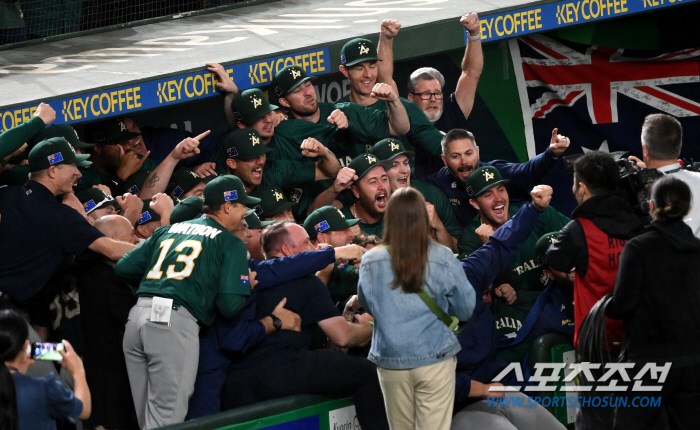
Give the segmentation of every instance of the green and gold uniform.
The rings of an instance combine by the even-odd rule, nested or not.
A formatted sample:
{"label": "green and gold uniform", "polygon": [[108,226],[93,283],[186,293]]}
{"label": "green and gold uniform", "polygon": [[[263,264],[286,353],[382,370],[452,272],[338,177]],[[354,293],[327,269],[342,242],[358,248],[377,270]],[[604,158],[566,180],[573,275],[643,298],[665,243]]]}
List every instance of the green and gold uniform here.
{"label": "green and gold uniform", "polygon": [[115,268],[117,275],[130,280],[137,276],[142,276],[140,286],[136,294],[139,298],[156,296],[172,298],[174,307],[183,306],[199,321],[205,325],[213,323],[217,305],[225,316],[232,316],[226,307],[228,301],[235,299],[232,295],[246,296],[250,294],[249,270],[247,264],[247,250],[243,242],[211,218],[202,218],[159,228],[152,236],[138,247],[120,259]]}

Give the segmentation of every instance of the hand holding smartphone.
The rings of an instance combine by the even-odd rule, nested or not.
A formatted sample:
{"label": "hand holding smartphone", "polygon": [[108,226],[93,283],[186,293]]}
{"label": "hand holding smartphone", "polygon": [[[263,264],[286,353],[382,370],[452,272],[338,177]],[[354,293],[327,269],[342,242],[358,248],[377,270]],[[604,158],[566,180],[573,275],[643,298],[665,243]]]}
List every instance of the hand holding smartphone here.
{"label": "hand holding smartphone", "polygon": [[63,343],[41,342],[34,342],[31,346],[31,358],[36,360],[55,361],[62,361],[63,358],[59,351],[64,351],[65,347]]}

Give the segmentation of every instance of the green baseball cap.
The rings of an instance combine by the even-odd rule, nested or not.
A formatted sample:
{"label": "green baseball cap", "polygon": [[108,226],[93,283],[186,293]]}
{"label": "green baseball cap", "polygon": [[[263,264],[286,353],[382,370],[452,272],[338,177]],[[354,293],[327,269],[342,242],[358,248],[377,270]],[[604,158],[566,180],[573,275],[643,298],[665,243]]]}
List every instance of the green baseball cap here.
{"label": "green baseball cap", "polygon": [[276,187],[263,187],[259,186],[250,194],[260,199],[259,200],[259,204],[251,207],[259,217],[272,217],[296,205],[297,202],[290,201],[280,189]]}
{"label": "green baseball cap", "polygon": [[165,192],[172,197],[179,198],[183,195],[191,190],[201,182],[207,183],[216,178],[216,176],[212,175],[205,177],[201,177],[185,167],[181,167],[174,172],[171,177]]}
{"label": "green baseball cap", "polygon": [[270,104],[268,98],[261,89],[253,88],[244,91],[232,101],[231,108],[234,113],[236,120],[248,124],[252,124],[270,112],[278,109],[278,106]]}
{"label": "green baseball cap", "polygon": [[275,223],[275,221],[261,221],[253,209],[244,217],[244,219],[249,229],[260,229],[264,228],[269,225]]}
{"label": "green baseball cap", "polygon": [[367,39],[361,38],[357,38],[351,40],[344,45],[341,50],[341,64],[347,67],[366,61],[382,61],[378,59],[377,49],[375,43]]}
{"label": "green baseball cap", "polygon": [[362,178],[370,169],[376,166],[380,166],[384,168],[385,171],[391,169],[392,165],[391,161],[385,160],[379,160],[379,158],[372,154],[361,154],[355,158],[346,166],[356,171],[354,173],[358,176],[358,180]]}
{"label": "green baseball cap", "polygon": [[143,212],[139,216],[137,220],[137,225],[144,225],[148,223],[156,221],[160,221],[161,219],[160,215],[157,213],[150,207],[151,199],[144,199],[143,202]]}
{"label": "green baseball cap", "polygon": [[469,198],[475,198],[493,186],[501,183],[505,184],[511,181],[507,179],[503,179],[498,169],[492,166],[484,166],[476,169],[469,175],[466,181],[466,188]]}
{"label": "green baseball cap", "polygon": [[314,77],[309,76],[302,67],[295,65],[291,65],[282,69],[275,75],[274,82],[274,90],[277,97],[282,97],[292,91],[305,81],[317,79]]}
{"label": "green baseball cap", "polygon": [[43,129],[36,135],[32,139],[34,144],[53,137],[61,137],[68,141],[74,148],[88,148],[94,146],[94,144],[87,143],[80,141],[77,133],[72,126],[65,124],[55,124]]}
{"label": "green baseball cap", "polygon": [[218,205],[226,202],[239,203],[246,205],[253,205],[259,203],[260,199],[253,197],[247,195],[242,181],[237,177],[233,175],[223,175],[217,177],[206,185],[203,193],[204,197],[204,204],[209,205]]}
{"label": "green baseball cap", "polygon": [[191,196],[180,201],[172,210],[169,219],[171,224],[193,220],[201,217],[202,215],[203,199],[196,196]]}
{"label": "green baseball cap", "polygon": [[236,129],[227,135],[224,146],[228,158],[232,158],[245,161],[254,159],[262,155],[270,153],[272,149],[267,147],[262,141],[258,131],[252,128]]}
{"label": "green baseball cap", "polygon": [[405,155],[409,158],[416,156],[414,152],[406,150],[402,142],[393,138],[387,138],[378,142],[370,149],[370,153],[376,156],[378,159],[391,161],[396,157],[400,155]]}
{"label": "green baseball cap", "polygon": [[89,188],[87,189],[76,193],[76,196],[82,204],[85,211],[88,214],[95,210],[104,208],[110,205],[119,210],[122,208],[112,196],[106,194],[98,188]]}
{"label": "green baseball cap", "polygon": [[340,210],[333,206],[328,205],[317,209],[308,216],[304,222],[303,226],[311,240],[316,240],[318,233],[323,233],[327,232],[344,230],[353,226],[359,223],[361,219],[346,219]]}
{"label": "green baseball cap", "polygon": [[123,118],[111,118],[103,121],[90,123],[85,126],[84,132],[85,140],[91,143],[112,145],[122,143],[130,140],[140,135],[139,133],[128,131]]}
{"label": "green baseball cap", "polygon": [[74,149],[67,140],[61,137],[53,137],[40,142],[29,152],[28,159],[31,173],[47,169],[52,166],[60,164],[74,164],[77,166],[84,166],[91,165],[93,162],[87,161],[89,154],[76,154]]}
{"label": "green baseball cap", "polygon": [[536,243],[535,248],[535,261],[540,265],[546,265],[546,254],[551,244],[556,242],[560,231],[552,231],[554,232],[547,233],[540,237]]}

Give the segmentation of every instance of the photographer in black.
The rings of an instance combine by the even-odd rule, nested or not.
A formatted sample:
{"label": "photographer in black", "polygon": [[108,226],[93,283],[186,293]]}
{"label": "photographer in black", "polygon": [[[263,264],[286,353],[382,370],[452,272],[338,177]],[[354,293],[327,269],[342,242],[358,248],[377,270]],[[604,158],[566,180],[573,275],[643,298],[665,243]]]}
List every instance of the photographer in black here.
{"label": "photographer in black", "polygon": [[[577,160],[574,165],[574,182],[572,190],[579,205],[572,213],[573,220],[562,229],[555,243],[551,245],[546,255],[546,261],[551,269],[567,273],[575,267],[574,294],[574,308],[575,328],[574,345],[579,351],[579,332],[584,319],[591,309],[603,296],[612,293],[619,265],[619,258],[626,241],[643,231],[644,220],[636,214],[624,190],[618,190],[620,174],[617,164],[609,153],[590,152]],[[576,420],[576,430],[593,429],[612,429],[613,413],[611,408],[580,407]],[[607,321],[606,326],[609,343],[606,350],[619,353],[619,346],[623,338],[623,326],[621,321]]]}
{"label": "photographer in black", "polygon": [[682,221],[691,209],[691,191],[687,184],[673,175],[660,178],[652,187],[652,200],[650,204],[653,220],[645,233],[630,240],[625,246],[620,258],[620,266],[613,296],[606,309],[606,315],[611,318],[622,319],[625,325],[624,344],[625,360],[636,364],[634,370],[629,370],[629,374],[637,374],[649,361],[661,366],[666,362],[673,362],[665,381],[643,379],[643,386],[663,385],[662,392],[627,391],[628,397],[647,395],[662,396],[661,407],[627,408],[618,407],[615,413],[615,429],[641,429],[654,424],[663,410],[667,413],[668,424],[675,429],[697,428],[696,408],[700,398],[700,320],[700,289],[697,284],[700,277],[700,240],[693,236],[691,228]]}

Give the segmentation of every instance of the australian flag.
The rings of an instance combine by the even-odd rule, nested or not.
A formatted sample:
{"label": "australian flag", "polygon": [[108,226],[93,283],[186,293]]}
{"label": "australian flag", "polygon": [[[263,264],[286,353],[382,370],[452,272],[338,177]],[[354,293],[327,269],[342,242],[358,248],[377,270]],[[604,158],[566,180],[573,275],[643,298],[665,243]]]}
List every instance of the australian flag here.
{"label": "australian flag", "polygon": [[[700,135],[700,48],[687,49],[679,52],[664,53],[585,45],[556,39],[539,34],[509,41],[525,124],[528,154],[531,158],[545,150],[549,145],[553,129],[571,139],[571,147],[565,152],[565,156],[596,150],[609,152],[618,157],[633,155],[642,158],[641,129],[645,117],[650,114],[663,113],[677,118],[684,127],[684,142],[681,158],[700,159],[700,147],[697,143]],[[552,205],[568,216],[576,205],[571,192],[572,178],[565,173],[564,164],[560,162],[546,182],[554,188]]]}
{"label": "australian flag", "polygon": [[134,185],[127,190],[127,191],[133,195],[138,195],[139,193],[139,188],[136,186],[138,185]]}
{"label": "australian flag", "polygon": [[237,191],[235,190],[233,191],[225,191],[224,194],[225,201],[228,201],[237,200]]}
{"label": "australian flag", "polygon": [[51,166],[52,165],[64,161],[64,159],[62,156],[61,152],[58,152],[54,154],[48,156],[48,160]]}
{"label": "australian flag", "polygon": [[138,224],[143,224],[147,222],[152,219],[152,218],[149,212],[148,213],[147,211],[140,214],[138,220]]}
{"label": "australian flag", "polygon": [[236,148],[234,147],[230,147],[232,148],[228,148],[227,151],[228,158],[234,158],[238,156],[238,153]]}
{"label": "australian flag", "polygon": [[315,225],[315,231],[318,233],[320,233],[330,229],[330,227],[327,221],[325,220]]}
{"label": "australian flag", "polygon": [[83,204],[84,209],[86,213],[88,213],[94,209],[95,209],[96,205],[94,201],[92,199],[87,202]]}
{"label": "australian flag", "polygon": [[241,283],[245,285],[250,285],[250,281],[249,276],[245,275],[241,275]]}

